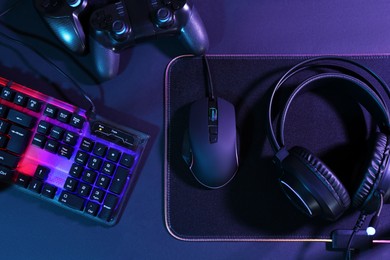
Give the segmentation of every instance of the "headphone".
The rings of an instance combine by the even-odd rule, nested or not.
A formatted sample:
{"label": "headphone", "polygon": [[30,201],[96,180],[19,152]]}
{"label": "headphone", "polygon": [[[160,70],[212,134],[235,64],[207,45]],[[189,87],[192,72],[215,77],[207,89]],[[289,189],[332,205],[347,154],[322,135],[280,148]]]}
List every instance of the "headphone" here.
{"label": "headphone", "polygon": [[[325,57],[317,57],[305,60],[294,66],[285,73],[275,85],[269,101],[267,118],[268,138],[275,154],[273,160],[282,171],[279,181],[283,191],[296,207],[311,217],[320,216],[328,220],[336,220],[351,206],[367,214],[373,214],[390,196],[390,171],[389,166],[390,134],[390,126],[389,111],[378,89],[382,88],[390,98],[390,89],[383,80],[368,68],[354,61],[336,56],[327,56]],[[318,158],[311,152],[303,147],[295,146],[288,150],[285,148],[284,127],[285,121],[291,104],[295,97],[304,90],[316,88],[336,83],[360,102],[373,117],[380,131],[371,136],[368,144],[372,150],[360,184],[351,199],[350,195],[342,183],[332,171]],[[311,75],[293,89],[288,97],[283,109],[279,115],[279,128],[276,134],[273,128],[272,110],[275,97],[279,89],[284,85],[286,81],[299,73],[310,70],[315,71],[314,75]]]}

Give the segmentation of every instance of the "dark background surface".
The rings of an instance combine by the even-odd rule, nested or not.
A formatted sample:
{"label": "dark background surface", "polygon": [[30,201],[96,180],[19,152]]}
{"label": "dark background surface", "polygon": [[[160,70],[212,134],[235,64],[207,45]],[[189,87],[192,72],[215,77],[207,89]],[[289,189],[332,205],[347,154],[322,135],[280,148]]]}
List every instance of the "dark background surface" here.
{"label": "dark background surface", "polygon": [[[78,64],[90,69],[91,56],[77,57],[61,50],[61,46],[37,15],[30,0],[25,2],[4,16],[0,20],[16,29],[24,31],[24,35],[16,34],[14,30],[1,26],[1,31],[36,48],[75,79],[94,98],[99,113],[108,116],[114,121],[146,131],[153,136],[153,142],[135,189],[119,224],[112,228],[105,228],[82,220],[79,216],[71,214],[13,190],[2,189],[0,199],[3,211],[0,215],[1,231],[1,258],[33,259],[40,258],[75,259],[243,259],[339,259],[343,254],[327,251],[324,243],[317,243],[195,242],[181,242],[170,236],[164,225],[163,202],[163,146],[163,88],[165,68],[171,59],[186,52],[175,38],[162,39],[139,44],[125,54],[126,65],[117,77],[98,86]],[[388,53],[390,49],[390,3],[383,1],[368,3],[364,1],[251,1],[247,0],[235,1],[228,0],[204,1],[197,0],[195,4],[204,22],[210,38],[210,54],[368,54]],[[28,48],[2,37],[0,41],[0,67],[1,76],[61,98],[54,86],[59,86],[77,103],[82,102],[71,82]],[[389,258],[390,246],[383,245],[362,253],[357,258],[374,257],[379,260]],[[15,1],[1,1],[1,10],[6,9]]]}

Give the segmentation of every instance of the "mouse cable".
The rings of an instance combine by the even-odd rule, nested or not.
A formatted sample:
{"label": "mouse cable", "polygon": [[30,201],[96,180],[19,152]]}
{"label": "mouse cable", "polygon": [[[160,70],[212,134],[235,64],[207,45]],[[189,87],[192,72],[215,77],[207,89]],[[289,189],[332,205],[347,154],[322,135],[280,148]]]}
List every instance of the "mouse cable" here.
{"label": "mouse cable", "polygon": [[[70,81],[74,84],[74,85],[80,92],[86,100],[90,103],[90,107],[88,112],[87,113],[87,117],[90,118],[90,116],[94,116],[96,112],[96,107],[93,101],[92,100],[82,87],[71,77],[66,73],[57,65],[49,59],[44,55],[35,49],[34,47],[8,35],[2,32],[0,32],[0,36],[15,42],[23,46],[28,48],[45,61],[52,66],[60,73]],[[16,7],[21,1],[22,0],[19,0],[10,7],[4,11],[0,13],[0,18]]]}
{"label": "mouse cable", "polygon": [[204,54],[203,57],[204,64],[206,69],[207,84],[208,88],[208,96],[210,100],[215,100],[214,92],[214,88],[212,80],[212,76],[211,75],[209,63],[206,54]]}

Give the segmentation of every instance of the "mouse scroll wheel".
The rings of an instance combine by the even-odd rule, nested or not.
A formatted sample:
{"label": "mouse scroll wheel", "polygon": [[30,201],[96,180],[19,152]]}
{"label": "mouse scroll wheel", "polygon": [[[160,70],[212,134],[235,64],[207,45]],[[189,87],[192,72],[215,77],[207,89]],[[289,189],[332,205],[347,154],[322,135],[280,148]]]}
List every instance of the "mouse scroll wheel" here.
{"label": "mouse scroll wheel", "polygon": [[216,108],[212,107],[213,108],[209,108],[209,139],[210,143],[216,143],[218,140],[218,112]]}
{"label": "mouse scroll wheel", "polygon": [[214,107],[210,108],[209,109],[209,120],[211,123],[216,122],[217,122],[218,118],[218,113],[217,108],[212,108]]}

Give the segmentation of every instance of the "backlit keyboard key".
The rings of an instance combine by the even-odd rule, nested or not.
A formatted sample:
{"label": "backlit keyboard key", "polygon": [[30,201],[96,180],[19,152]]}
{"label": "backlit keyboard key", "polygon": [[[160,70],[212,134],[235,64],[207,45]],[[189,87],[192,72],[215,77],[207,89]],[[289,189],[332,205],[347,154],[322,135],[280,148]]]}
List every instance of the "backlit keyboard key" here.
{"label": "backlit keyboard key", "polygon": [[4,151],[0,150],[0,165],[6,166],[13,169],[16,168],[16,167],[20,160],[20,157],[13,155]]}
{"label": "backlit keyboard key", "polygon": [[85,121],[85,120],[82,116],[75,114],[74,113],[71,117],[70,121],[70,125],[71,125],[79,129],[81,129],[82,128]]}
{"label": "backlit keyboard key", "polygon": [[49,198],[53,199],[55,196],[57,189],[58,188],[54,186],[46,183],[47,184],[44,184],[42,189],[41,194],[46,197]]}
{"label": "backlit keyboard key", "polygon": [[6,106],[2,104],[0,104],[0,118],[5,118],[8,112],[8,109],[10,109]]}
{"label": "backlit keyboard key", "polygon": [[27,97],[24,94],[20,93],[16,93],[13,101],[14,103],[20,106],[24,106],[23,107],[25,106],[27,101]]}
{"label": "backlit keyboard key", "polygon": [[129,176],[129,170],[119,166],[120,167],[117,167],[114,177],[113,177],[111,186],[110,186],[109,190],[114,193],[119,194],[121,193],[127,181],[127,177]]}
{"label": "backlit keyboard key", "polygon": [[59,143],[58,142],[54,140],[48,139],[47,141],[44,149],[54,154],[56,154],[58,150],[59,146]]}
{"label": "backlit keyboard key", "polygon": [[75,146],[77,142],[79,136],[78,135],[74,133],[69,131],[65,131],[63,139],[63,142],[72,146]]}
{"label": "backlit keyboard key", "polygon": [[41,148],[44,148],[46,141],[46,137],[40,134],[36,134],[33,139],[32,144]]}
{"label": "backlit keyboard key", "polygon": [[59,202],[71,208],[81,211],[84,209],[85,199],[82,198],[69,192],[63,191],[62,192],[59,198]]}
{"label": "backlit keyboard key", "polygon": [[28,186],[28,189],[36,193],[40,193],[43,185],[42,181],[34,179],[32,179]]}
{"label": "backlit keyboard key", "polygon": [[88,161],[89,155],[87,153],[80,151],[78,151],[75,157],[75,162],[77,162],[77,163],[82,165],[86,165],[87,161]]}
{"label": "backlit keyboard key", "polygon": [[71,117],[71,113],[65,110],[61,109],[61,111],[60,109],[57,116],[57,120],[61,121],[59,122],[67,123],[69,122]]}
{"label": "backlit keyboard key", "polygon": [[38,165],[38,166],[34,174],[34,177],[41,180],[46,180],[49,174],[50,170],[50,169],[41,165]]}
{"label": "backlit keyboard key", "polygon": [[111,161],[116,162],[118,161],[121,154],[119,150],[112,148],[111,147],[108,151],[106,158]]}
{"label": "backlit keyboard key", "polygon": [[111,194],[107,194],[107,195],[103,204],[101,212],[99,214],[99,218],[106,219],[104,220],[109,220],[118,202],[118,197],[115,196]]}
{"label": "backlit keyboard key", "polygon": [[57,113],[58,109],[58,108],[53,105],[49,104],[47,104],[44,111],[44,115],[45,115],[51,118],[56,118]]}
{"label": "backlit keyboard key", "polygon": [[35,118],[33,117],[16,110],[12,109],[10,109],[8,115],[7,114],[7,119],[14,123],[18,124],[27,128],[31,128],[34,126],[35,122]]}
{"label": "backlit keyboard key", "polygon": [[22,154],[25,150],[30,140],[31,132],[28,130],[22,128],[15,125],[12,125],[8,133],[10,140],[9,139],[6,149],[17,154]]}
{"label": "backlit keyboard key", "polygon": [[31,110],[36,112],[40,112],[41,111],[42,103],[39,101],[33,98],[29,98],[27,104],[27,108]]}
{"label": "backlit keyboard key", "polygon": [[8,87],[7,87],[3,88],[3,89],[1,93],[1,98],[6,100],[8,101],[12,101],[13,97],[15,93],[15,92]]}
{"label": "backlit keyboard key", "polygon": [[87,213],[93,216],[96,216],[100,208],[100,205],[97,203],[90,201],[89,201],[86,206],[85,211]]}
{"label": "backlit keyboard key", "polygon": [[72,147],[64,145],[60,145],[58,152],[59,155],[64,157],[68,159],[70,159],[73,153],[74,149]]}
{"label": "backlit keyboard key", "polygon": [[134,157],[132,155],[124,153],[121,158],[120,160],[120,164],[128,168],[132,168],[130,167],[132,166],[134,161]]}
{"label": "backlit keyboard key", "polygon": [[37,132],[42,133],[40,134],[46,135],[48,134],[52,126],[49,122],[42,120],[41,120],[38,125],[37,130]]}
{"label": "backlit keyboard key", "polygon": [[23,174],[19,174],[17,177],[16,182],[16,184],[22,187],[27,188],[28,185],[31,179],[31,177]]}
{"label": "backlit keyboard key", "polygon": [[4,182],[8,182],[11,181],[14,176],[14,170],[12,170],[8,168],[0,166],[0,181]]}

